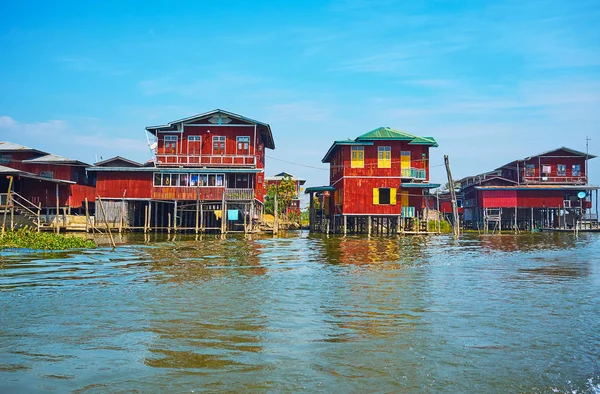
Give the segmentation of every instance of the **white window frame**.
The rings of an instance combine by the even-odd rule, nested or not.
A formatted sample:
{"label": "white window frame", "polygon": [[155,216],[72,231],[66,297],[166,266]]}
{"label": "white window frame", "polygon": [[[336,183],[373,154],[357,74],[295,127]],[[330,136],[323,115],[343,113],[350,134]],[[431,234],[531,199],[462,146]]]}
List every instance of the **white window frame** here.
{"label": "white window frame", "polygon": [[[245,155],[250,155],[250,136],[237,136],[236,139],[236,154],[240,155],[240,150],[244,150],[246,151]],[[239,149],[240,143],[245,144],[246,144],[246,148],[244,149]]]}
{"label": "white window frame", "polygon": [[[212,141],[212,154],[215,155],[219,154],[220,155],[225,155],[226,153],[226,136],[213,136]],[[222,142],[223,144],[223,149],[222,153],[215,153],[215,142],[220,143]]]}

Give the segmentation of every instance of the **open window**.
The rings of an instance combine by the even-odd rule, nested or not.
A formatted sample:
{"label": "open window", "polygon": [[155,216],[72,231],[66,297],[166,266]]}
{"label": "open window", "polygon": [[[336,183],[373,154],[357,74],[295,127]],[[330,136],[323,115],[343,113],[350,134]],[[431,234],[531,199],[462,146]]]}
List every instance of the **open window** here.
{"label": "open window", "polygon": [[397,188],[373,188],[373,205],[396,205],[396,194]]}
{"label": "open window", "polygon": [[164,138],[164,150],[165,154],[177,154],[177,148],[178,136],[174,135],[165,135]]}

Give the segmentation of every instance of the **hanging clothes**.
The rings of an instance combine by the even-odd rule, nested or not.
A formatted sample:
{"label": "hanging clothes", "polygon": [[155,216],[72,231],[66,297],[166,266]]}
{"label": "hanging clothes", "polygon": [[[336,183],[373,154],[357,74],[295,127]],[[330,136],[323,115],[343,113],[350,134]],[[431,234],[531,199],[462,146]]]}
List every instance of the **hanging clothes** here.
{"label": "hanging clothes", "polygon": [[237,210],[228,210],[227,213],[227,219],[233,221],[237,221],[239,216],[239,211]]}
{"label": "hanging clothes", "polygon": [[216,210],[215,209],[214,214],[217,220],[221,219],[222,217],[222,210]]}

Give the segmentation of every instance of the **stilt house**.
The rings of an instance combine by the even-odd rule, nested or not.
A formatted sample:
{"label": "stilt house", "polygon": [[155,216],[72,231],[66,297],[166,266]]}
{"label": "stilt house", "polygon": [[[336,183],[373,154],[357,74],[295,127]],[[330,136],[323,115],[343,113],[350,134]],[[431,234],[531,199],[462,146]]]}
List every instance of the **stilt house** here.
{"label": "stilt house", "polygon": [[248,231],[253,221],[257,220],[262,213],[265,190],[264,170],[265,162],[265,149],[275,149],[271,128],[268,124],[247,118],[237,114],[218,109],[213,111],[174,121],[158,126],[146,127],[149,146],[153,154],[153,161],[144,165],[119,158],[94,166],[88,170],[97,172],[97,194],[105,203],[107,220],[117,226],[145,229],[212,231]]}
{"label": "stilt house", "polygon": [[[485,229],[502,229],[571,228],[579,222],[594,222],[597,227],[598,211],[598,186],[588,185],[587,161],[597,156],[564,147],[560,148],[512,161],[488,173],[461,179],[461,192],[464,209],[463,221],[466,227]],[[595,214],[591,214],[592,202],[595,197]]]}
{"label": "stilt house", "polygon": [[352,232],[361,233],[384,232],[388,233],[406,230],[415,230],[416,219],[423,216],[425,204],[424,194],[426,190],[440,186],[429,182],[429,148],[439,146],[433,137],[420,137],[387,127],[381,127],[360,136],[353,140],[335,141],[321,161],[330,164],[330,184],[327,186],[307,188],[305,192],[310,194],[310,204],[311,230],[316,231]]}
{"label": "stilt house", "polygon": [[297,178],[290,174],[285,172],[281,172],[271,177],[266,177],[265,180],[267,191],[270,186],[277,187],[281,182],[286,177],[290,179],[294,184],[296,191],[296,197],[292,199],[289,205],[284,208],[284,212],[289,215],[290,213],[294,213],[300,215],[301,210],[299,197],[302,190],[302,186],[305,184],[306,180],[304,179]]}
{"label": "stilt house", "polygon": [[[89,164],[76,160],[63,157],[11,142],[0,142],[0,189],[1,205],[14,209],[14,213],[37,222],[41,216],[45,221],[49,221],[49,215],[54,215],[58,209],[61,214],[68,213],[84,213],[84,202],[86,198],[92,202],[95,197],[95,178],[93,174],[88,173],[84,170]],[[8,189],[12,177],[10,200],[7,205]]]}

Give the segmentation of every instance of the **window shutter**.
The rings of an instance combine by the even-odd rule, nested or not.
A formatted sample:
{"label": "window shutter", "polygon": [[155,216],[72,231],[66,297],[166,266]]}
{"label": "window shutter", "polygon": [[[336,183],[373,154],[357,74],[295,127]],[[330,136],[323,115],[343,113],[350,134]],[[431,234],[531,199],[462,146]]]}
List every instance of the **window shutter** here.
{"label": "window shutter", "polygon": [[379,203],[379,190],[378,188],[374,188],[373,191],[373,203],[374,205],[378,205]]}
{"label": "window shutter", "polygon": [[390,205],[396,205],[396,188],[390,188]]}

